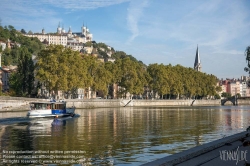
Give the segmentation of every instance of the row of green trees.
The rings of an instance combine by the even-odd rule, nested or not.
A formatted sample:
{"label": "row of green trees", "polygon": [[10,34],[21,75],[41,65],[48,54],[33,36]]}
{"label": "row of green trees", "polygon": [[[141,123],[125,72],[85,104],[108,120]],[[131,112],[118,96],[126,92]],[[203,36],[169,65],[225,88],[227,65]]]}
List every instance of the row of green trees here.
{"label": "row of green trees", "polygon": [[159,94],[163,98],[167,96],[169,97],[178,97],[183,94],[187,97],[195,97],[214,96],[218,87],[216,88],[217,79],[214,75],[210,75],[196,71],[190,68],[186,68],[180,65],[175,66],[159,64],[151,64],[147,67],[142,63],[132,60],[128,57],[125,56],[117,59],[114,63],[109,62],[103,63],[94,57],[86,55],[82,55],[70,49],[57,45],[50,45],[39,53],[37,57],[36,70],[35,69],[36,78],[51,91],[55,91],[62,90],[66,93],[74,93],[79,88],[84,88],[91,87],[92,90],[99,90],[103,91],[104,95],[108,96],[108,87],[111,85],[116,84],[121,87],[120,96],[127,94],[128,92],[132,95],[142,95],[145,91],[155,94]]}
{"label": "row of green trees", "polygon": [[222,89],[218,86],[216,86],[217,82],[217,78],[213,75],[208,75],[208,74],[196,71],[191,68],[187,68],[180,65],[172,66],[171,64],[167,65],[160,64],[160,65],[156,64],[152,64],[148,66],[147,71],[148,72],[150,76],[149,87],[163,97],[164,94],[168,94],[168,98],[172,97],[170,96],[178,97],[181,95],[188,98],[198,98],[210,96],[214,96]]}
{"label": "row of green trees", "polygon": [[101,72],[105,72],[104,68],[104,64],[101,63],[91,56],[82,56],[77,52],[59,45],[51,45],[46,48],[48,49],[43,50],[38,54],[37,58],[36,69],[35,74],[36,72],[36,77],[42,84],[46,86],[49,91],[55,91],[62,90],[66,93],[70,93],[74,92],[77,88],[91,87],[94,89],[101,89],[102,84],[108,81],[101,81],[102,77],[107,76],[107,74]]}

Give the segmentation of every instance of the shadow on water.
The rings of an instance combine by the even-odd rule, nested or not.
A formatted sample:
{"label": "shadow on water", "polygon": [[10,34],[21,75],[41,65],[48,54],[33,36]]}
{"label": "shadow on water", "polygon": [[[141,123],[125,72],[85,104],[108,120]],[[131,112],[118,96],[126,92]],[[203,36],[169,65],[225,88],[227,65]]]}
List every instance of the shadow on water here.
{"label": "shadow on water", "polygon": [[[41,147],[36,147],[40,144],[44,145],[43,140],[47,140],[47,138],[50,140],[54,138],[55,139],[54,144],[60,139],[67,128],[67,126],[71,126],[70,123],[72,124],[79,116],[77,115],[73,117],[69,117],[57,118],[57,123],[54,123],[56,119],[50,118],[39,118],[15,117],[0,119],[0,161],[0,165],[8,164],[12,163],[10,161],[15,160],[20,162],[15,164],[20,165],[28,165],[37,160],[30,156],[35,156],[34,152],[45,149]],[[14,154],[14,157],[10,158],[4,157],[4,151],[8,151],[17,152],[24,151],[19,154]],[[47,155],[50,153],[37,153],[37,155]],[[42,162],[47,159],[42,157],[39,161]],[[22,161],[28,162],[28,164],[19,163]],[[51,150],[55,150],[53,148],[49,148]],[[21,155],[26,156],[24,157],[20,157]],[[61,143],[57,144],[62,146]],[[37,163],[35,164],[41,164]],[[55,148],[56,149],[60,148]]]}
{"label": "shadow on water", "polygon": [[31,119],[27,117],[13,117],[11,118],[6,118],[0,119],[0,125],[9,125],[17,123],[27,123],[31,121],[33,119]]}
{"label": "shadow on water", "polygon": [[[23,124],[28,123],[34,121],[40,120],[41,121],[49,121],[53,118],[30,118],[26,116],[25,117],[26,113],[26,111],[24,115],[22,112],[21,117],[16,117],[15,114],[11,115],[12,116],[7,116],[3,118],[0,118],[0,125],[9,125],[18,123],[20,126],[23,122]],[[69,117],[64,117],[62,118],[58,118],[60,122],[61,121],[71,119],[73,118]],[[77,114],[73,117],[76,118],[81,116]]]}

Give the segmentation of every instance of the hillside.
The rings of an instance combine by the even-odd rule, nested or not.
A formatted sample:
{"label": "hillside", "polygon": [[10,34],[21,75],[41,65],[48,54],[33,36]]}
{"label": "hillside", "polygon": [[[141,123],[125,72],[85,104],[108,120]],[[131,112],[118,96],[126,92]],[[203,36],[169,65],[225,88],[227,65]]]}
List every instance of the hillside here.
{"label": "hillside", "polygon": [[[0,47],[0,53],[2,53],[2,64],[5,65],[16,65],[17,63],[19,53],[18,52],[18,47],[23,46],[21,47],[26,47],[31,54],[35,54],[36,55],[39,51],[45,47],[35,36],[35,38],[31,37],[23,36],[27,33],[23,29],[20,31],[16,30],[13,26],[9,25],[10,26],[3,26],[5,27],[0,26],[0,43],[8,43],[8,40],[11,48],[12,49],[8,48],[4,50],[3,49],[1,45]],[[96,54],[98,54],[98,58],[108,59],[110,58],[115,60],[122,59],[128,57],[133,61],[143,64],[143,62],[142,61],[138,61],[136,58],[131,55],[127,55],[124,51],[115,51],[115,49],[114,48],[109,46],[104,43],[97,43],[94,41],[85,43],[86,48],[92,46],[96,50]]]}
{"label": "hillside", "polygon": [[25,36],[20,32],[16,30],[13,26],[9,25],[8,27],[6,26],[2,27],[1,25],[0,28],[0,43],[4,43],[5,45],[7,42],[7,48],[5,49],[4,50],[2,45],[0,45],[0,53],[2,53],[2,65],[16,65],[19,57],[20,51],[19,47],[25,47],[27,48],[29,53],[34,54],[36,55],[40,50],[44,48],[44,45],[36,38],[30,38]]}

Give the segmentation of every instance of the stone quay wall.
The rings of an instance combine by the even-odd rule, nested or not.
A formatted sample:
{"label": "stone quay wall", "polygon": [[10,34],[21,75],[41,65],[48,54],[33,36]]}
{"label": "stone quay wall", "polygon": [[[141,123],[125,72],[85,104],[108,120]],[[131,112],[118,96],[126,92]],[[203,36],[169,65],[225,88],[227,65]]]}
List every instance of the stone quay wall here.
{"label": "stone quay wall", "polygon": [[250,100],[242,99],[238,99],[238,105],[250,105]]}
{"label": "stone quay wall", "polygon": [[11,111],[16,110],[14,111],[19,110],[28,110],[29,106],[30,101],[31,102],[38,101],[46,101],[46,99],[27,98],[19,97],[0,96],[0,111]]}
{"label": "stone quay wall", "polygon": [[[74,106],[77,108],[84,109],[93,108],[124,107],[124,106],[129,107],[133,106],[134,107],[139,107],[162,106],[160,107],[167,106],[220,106],[221,104],[221,100],[139,100],[117,99],[89,99],[85,100],[73,99],[67,99],[67,106],[72,107],[70,106]],[[49,101],[48,99],[28,98],[16,97],[12,97],[0,96],[0,109],[1,111],[16,110],[16,109],[23,110],[28,110],[29,106],[29,102],[42,101]],[[238,101],[238,105],[250,105],[250,100],[246,100],[240,99]],[[229,100],[226,104],[232,105],[232,104]]]}
{"label": "stone quay wall", "polygon": [[90,100],[65,100],[67,101],[67,105],[71,107],[71,106],[75,106],[77,108],[92,108],[111,107],[125,107],[123,106],[130,107],[141,107],[160,106],[212,106],[217,105],[217,106],[221,105],[221,100],[132,100],[116,99],[118,100],[110,99],[94,99]]}

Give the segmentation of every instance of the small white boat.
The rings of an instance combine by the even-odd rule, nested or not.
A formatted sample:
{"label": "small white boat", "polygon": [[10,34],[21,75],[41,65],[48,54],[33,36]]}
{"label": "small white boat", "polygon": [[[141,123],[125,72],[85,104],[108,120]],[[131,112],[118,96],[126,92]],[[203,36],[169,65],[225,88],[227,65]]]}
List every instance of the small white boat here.
{"label": "small white boat", "polygon": [[56,116],[61,117],[72,116],[72,118],[75,114],[75,107],[71,107],[67,108],[66,106],[66,102],[57,102],[53,101],[51,102],[45,101],[47,102],[31,102],[30,105],[30,109],[27,114],[28,117],[54,117]]}

